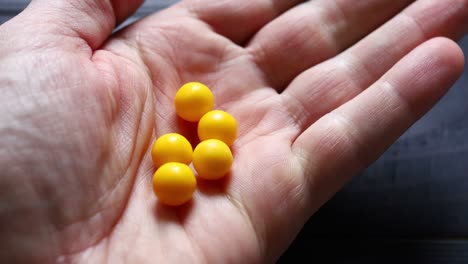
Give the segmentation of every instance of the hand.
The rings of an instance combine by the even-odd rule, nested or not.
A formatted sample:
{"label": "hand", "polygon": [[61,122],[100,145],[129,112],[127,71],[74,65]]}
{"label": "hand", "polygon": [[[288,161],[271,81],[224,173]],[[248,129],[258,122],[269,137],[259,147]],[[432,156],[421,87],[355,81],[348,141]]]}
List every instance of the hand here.
{"label": "hand", "polygon": [[[186,0],[164,11],[145,18],[114,35],[111,30],[135,10],[142,1],[118,0],[36,0],[22,13],[0,27],[0,249],[0,262],[47,263],[57,262],[90,263],[257,263],[272,261],[282,253],[307,219],[348,180],[374,160],[441,97],[459,76],[463,68],[463,55],[458,46],[448,38],[456,39],[464,34],[468,16],[468,0],[432,1],[428,0],[310,1],[241,0],[235,1]],[[227,111],[238,119],[240,135],[233,147],[235,159],[231,174],[222,181],[208,182],[200,180],[192,201],[179,209],[158,204],[150,183],[155,170],[149,154],[152,142],[163,133],[179,132],[194,140],[194,126],[177,119],[172,102],[176,91],[184,82],[201,81],[213,89],[217,108]]]}

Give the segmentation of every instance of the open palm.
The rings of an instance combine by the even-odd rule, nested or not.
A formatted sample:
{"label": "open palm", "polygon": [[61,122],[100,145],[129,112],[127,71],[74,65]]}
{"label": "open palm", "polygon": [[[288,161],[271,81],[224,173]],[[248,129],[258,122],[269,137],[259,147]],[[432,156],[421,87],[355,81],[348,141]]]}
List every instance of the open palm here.
{"label": "open palm", "polygon": [[[439,36],[454,38],[462,36],[468,15],[468,1],[392,0],[350,1],[305,1],[244,0],[232,1],[186,0],[164,11],[146,18],[113,35],[114,26],[132,13],[142,1],[109,0],[59,1],[36,0],[21,14],[0,28],[0,170],[0,235],[0,262],[44,263],[48,262],[109,263],[172,263],[256,263],[273,260],[279,256],[307,219],[348,180],[375,159],[442,96],[463,70],[463,55],[455,43]],[[239,122],[239,136],[233,147],[235,159],[231,173],[222,181],[210,182],[200,180],[192,201],[181,207],[173,208],[160,205],[152,193],[151,180],[154,170],[149,151],[156,137],[169,132],[180,132],[196,143],[196,125],[177,119],[172,99],[180,85],[190,81],[202,81],[214,91],[217,109],[228,110]]]}

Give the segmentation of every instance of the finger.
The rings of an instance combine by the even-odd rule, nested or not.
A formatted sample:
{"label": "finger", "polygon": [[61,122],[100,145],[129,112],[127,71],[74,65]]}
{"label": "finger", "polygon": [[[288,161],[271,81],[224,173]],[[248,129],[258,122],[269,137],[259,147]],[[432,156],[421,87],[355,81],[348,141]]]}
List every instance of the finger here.
{"label": "finger", "polygon": [[224,0],[213,1],[211,0],[187,0],[182,3],[186,8],[198,18],[211,26],[215,32],[225,36],[236,43],[243,43],[253,35],[257,30],[280,14],[304,0],[258,0],[254,1],[248,0],[236,0],[238,1]]}
{"label": "finger", "polygon": [[378,79],[405,55],[417,46],[432,37],[441,36],[456,38],[464,34],[468,20],[468,0],[439,1],[423,0],[415,3],[384,25],[338,56],[308,70],[299,75],[283,93],[285,97],[290,98],[292,115],[297,117],[298,125],[305,128],[322,116],[362,92],[363,87],[368,87]]}
{"label": "finger", "polygon": [[463,71],[463,53],[455,43],[445,38],[438,38],[427,41],[406,56],[393,67],[380,79],[365,91],[352,100],[326,115],[311,126],[293,142],[293,151],[303,164],[306,176],[313,175],[306,180],[310,185],[310,192],[316,195],[315,206],[319,206],[342,186],[347,180],[372,162],[410,126],[435,104],[456,80]]}
{"label": "finger", "polygon": [[33,20],[46,21],[47,26],[51,27],[51,31],[70,37],[81,39],[85,41],[93,50],[97,49],[109,36],[117,25],[131,15],[141,5],[144,0],[60,0],[56,1],[44,0],[37,0],[32,2],[28,10],[28,14],[34,17]]}
{"label": "finger", "polygon": [[272,86],[282,90],[293,78],[306,69],[337,54],[370,32],[414,0],[380,0],[358,1],[340,0],[336,1],[320,0],[305,3],[290,10],[264,27],[253,39],[248,49]]}

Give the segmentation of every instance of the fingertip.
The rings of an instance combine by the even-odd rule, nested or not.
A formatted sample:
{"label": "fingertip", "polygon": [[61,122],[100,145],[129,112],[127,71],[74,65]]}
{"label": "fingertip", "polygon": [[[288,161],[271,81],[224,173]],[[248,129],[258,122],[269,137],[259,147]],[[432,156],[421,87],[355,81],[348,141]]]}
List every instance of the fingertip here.
{"label": "fingertip", "polygon": [[383,81],[390,83],[397,93],[402,97],[418,116],[426,112],[447,92],[460,76],[464,69],[464,57],[463,52],[457,43],[447,38],[441,37],[437,37],[424,42],[402,59],[383,77]]}
{"label": "fingertip", "polygon": [[427,41],[422,45],[427,45],[431,50],[430,54],[435,54],[434,63],[440,67],[447,67],[449,71],[453,73],[455,76],[459,76],[463,72],[465,60],[463,51],[459,45],[451,39],[443,37],[437,37]]}

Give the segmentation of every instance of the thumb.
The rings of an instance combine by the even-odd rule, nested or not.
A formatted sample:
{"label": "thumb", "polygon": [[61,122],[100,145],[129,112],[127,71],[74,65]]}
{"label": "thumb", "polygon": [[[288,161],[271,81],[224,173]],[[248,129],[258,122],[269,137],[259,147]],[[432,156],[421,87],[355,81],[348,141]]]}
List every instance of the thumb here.
{"label": "thumb", "polygon": [[89,47],[93,50],[97,49],[110,35],[118,23],[123,21],[136,11],[141,4],[145,0],[44,0],[33,0],[26,10],[21,14],[19,19],[24,19],[33,24],[32,27],[39,26],[52,33],[85,41]]}

